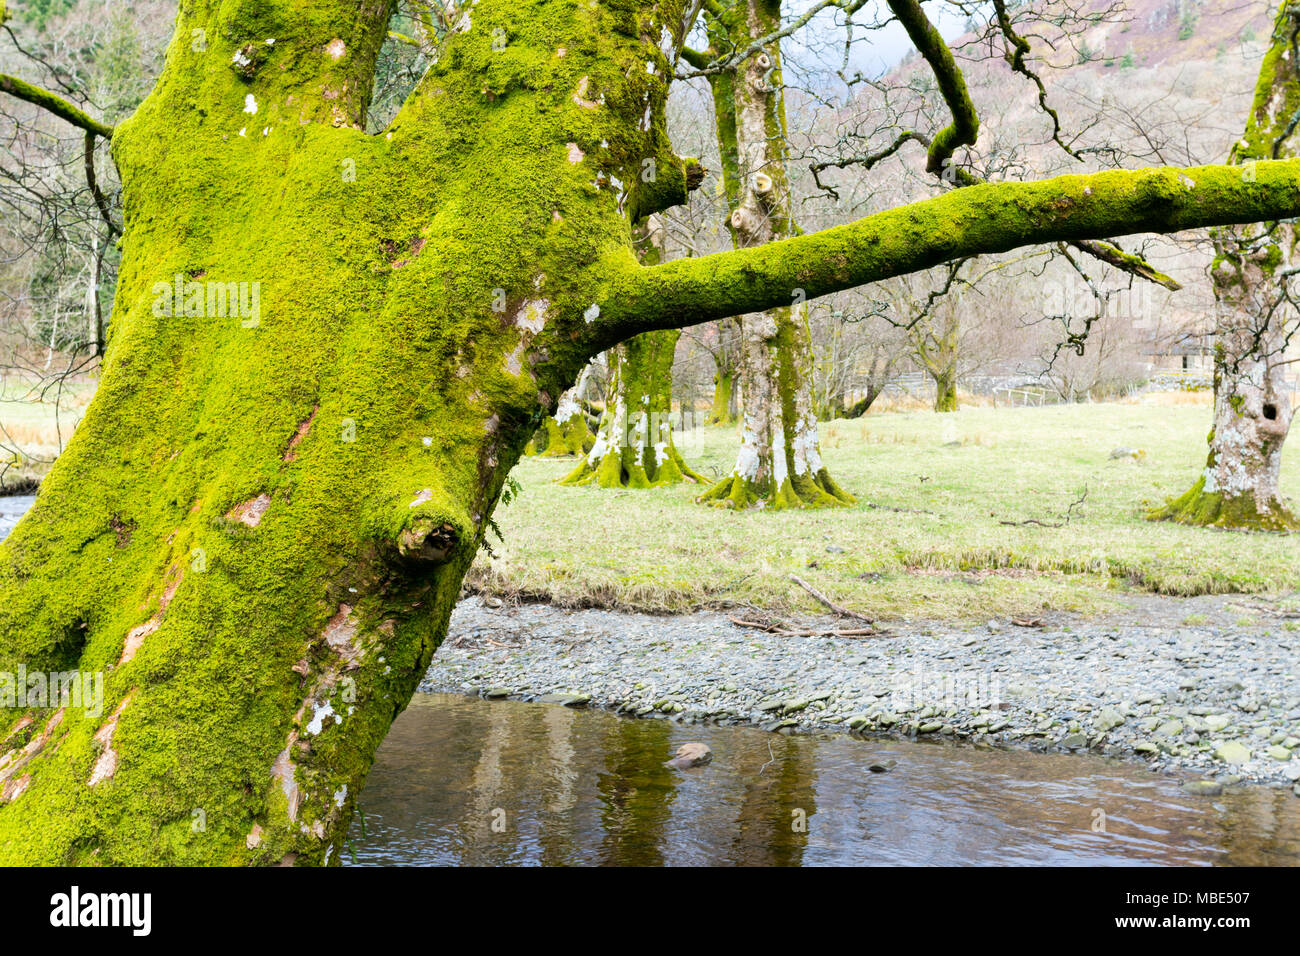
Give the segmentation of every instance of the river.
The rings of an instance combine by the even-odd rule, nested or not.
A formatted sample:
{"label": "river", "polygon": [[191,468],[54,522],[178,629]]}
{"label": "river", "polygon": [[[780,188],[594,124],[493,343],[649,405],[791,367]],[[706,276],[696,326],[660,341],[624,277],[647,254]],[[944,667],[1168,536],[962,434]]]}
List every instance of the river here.
{"label": "river", "polygon": [[[493,702],[452,694],[419,694],[395,723],[381,748],[360,802],[365,817],[354,822],[345,865],[582,865],[1129,864],[1300,865],[1300,802],[1288,790],[1260,787],[1230,788],[1218,797],[1191,796],[1175,777],[1098,756],[1045,754],[945,742],[872,741],[840,735],[781,735],[741,726],[686,726],[663,720],[622,718],[604,711],[511,701]],[[688,740],[706,743],[715,757],[703,767],[680,771],[662,765]],[[871,772],[871,762],[897,761],[886,773]]]}

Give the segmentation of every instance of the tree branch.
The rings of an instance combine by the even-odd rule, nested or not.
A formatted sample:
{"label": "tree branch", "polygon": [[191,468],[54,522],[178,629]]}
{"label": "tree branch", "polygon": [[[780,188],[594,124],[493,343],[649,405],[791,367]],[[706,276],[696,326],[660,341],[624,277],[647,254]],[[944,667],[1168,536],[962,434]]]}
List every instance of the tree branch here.
{"label": "tree branch", "polygon": [[630,262],[613,277],[592,322],[591,354],[647,330],[685,326],[781,306],[921,270],[965,256],[998,253],[1028,245],[1096,239],[1115,234],[1157,233],[1300,217],[1300,160],[1258,162],[1253,179],[1243,176],[1241,167],[1216,165],[1180,169],[1171,167],[1065,176],[1039,182],[986,184],[966,187],[839,226],[755,247],[641,268]]}
{"label": "tree branch", "polygon": [[0,90],[22,100],[37,106],[88,132],[111,140],[113,128],[93,118],[77,107],[53,93],[6,74],[0,74]]}

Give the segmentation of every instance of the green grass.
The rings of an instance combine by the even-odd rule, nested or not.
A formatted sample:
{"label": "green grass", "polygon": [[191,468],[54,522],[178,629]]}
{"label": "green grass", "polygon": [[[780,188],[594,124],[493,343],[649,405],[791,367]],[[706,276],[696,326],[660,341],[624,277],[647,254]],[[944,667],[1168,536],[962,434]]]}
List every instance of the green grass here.
{"label": "green grass", "polygon": [[0,488],[11,486],[25,480],[38,480],[44,476],[55,458],[69,439],[94,394],[95,382],[77,379],[63,383],[61,389],[56,382],[42,393],[14,380],[0,381],[0,473]]}
{"label": "green grass", "polygon": [[[696,485],[636,492],[560,487],[553,482],[573,466],[569,461],[526,459],[513,471],[523,493],[495,516],[506,541],[493,544],[497,558],[481,555],[468,580],[471,588],[510,597],[546,600],[565,606],[593,606],[668,612],[745,602],[773,610],[818,608],[788,577],[794,572],[839,603],[887,618],[903,617],[972,620],[1061,609],[1091,613],[1114,607],[1135,590],[1181,595],[1300,589],[1300,537],[1220,532],[1145,521],[1143,511],[1189,488],[1203,464],[1211,410],[1206,396],[1192,404],[1106,404],[1024,408],[970,407],[950,416],[907,410],[822,425],[822,451],[834,477],[860,500],[856,507],[835,510],[734,513],[694,504]],[[715,428],[686,433],[678,443],[690,463],[706,473],[729,471],[737,445],[733,429]],[[1285,494],[1300,498],[1300,471],[1293,451],[1281,477]],[[1000,521],[1060,522],[1086,486],[1087,496],[1065,527],[1005,526]],[[1118,446],[1143,449],[1144,460],[1108,458]]]}

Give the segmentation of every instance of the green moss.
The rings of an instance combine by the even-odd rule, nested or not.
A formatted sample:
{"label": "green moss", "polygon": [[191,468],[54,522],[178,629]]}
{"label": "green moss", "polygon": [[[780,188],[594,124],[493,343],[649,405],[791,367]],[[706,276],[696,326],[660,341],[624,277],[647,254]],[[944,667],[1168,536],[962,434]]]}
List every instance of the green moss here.
{"label": "green moss", "polygon": [[1234,530],[1286,532],[1300,531],[1300,521],[1278,501],[1271,510],[1261,511],[1253,495],[1227,496],[1219,492],[1204,491],[1205,478],[1201,477],[1187,493],[1146,515],[1151,520],[1167,520],[1190,525]]}
{"label": "green moss", "polygon": [[[0,863],[192,864],[335,860],[375,749],[413,691],[438,643],[511,464],[591,353],[583,313],[598,298],[611,262],[631,254],[626,202],[610,179],[632,184],[646,156],[671,166],[661,111],[666,86],[656,13],[622,1],[600,6],[483,0],[387,132],[368,137],[359,128],[389,10],[293,0],[198,0],[183,7],[161,81],[137,112],[113,131],[113,155],[123,176],[126,216],[121,273],[100,388],[75,435],[43,484],[34,507],[0,548],[0,670],[78,668],[107,675],[104,715],[68,710],[29,762],[0,769],[12,799],[0,804]],[[155,314],[156,289],[180,275],[183,281],[260,283],[258,316]],[[130,661],[120,663],[128,632],[155,623]],[[607,107],[591,110],[573,100],[582,78]],[[112,751],[114,772],[90,787],[91,770]],[[262,44],[246,69],[230,66],[248,43]],[[491,47],[496,26],[510,35],[506,52]],[[2,711],[0,733],[28,714]],[[126,702],[106,744],[107,717]],[[641,122],[648,97],[656,115],[648,130]],[[193,50],[194,30],[205,31],[206,50]],[[272,772],[283,752],[288,773]]]}

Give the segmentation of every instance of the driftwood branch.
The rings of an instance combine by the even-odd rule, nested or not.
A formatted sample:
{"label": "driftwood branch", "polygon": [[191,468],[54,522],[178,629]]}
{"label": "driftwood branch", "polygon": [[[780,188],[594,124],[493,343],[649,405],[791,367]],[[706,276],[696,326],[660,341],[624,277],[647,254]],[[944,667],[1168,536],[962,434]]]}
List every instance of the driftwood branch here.
{"label": "driftwood branch", "polygon": [[791,573],[790,580],[802,588],[821,604],[838,615],[859,620],[869,624],[874,624],[874,619],[836,604],[805,581]]}

